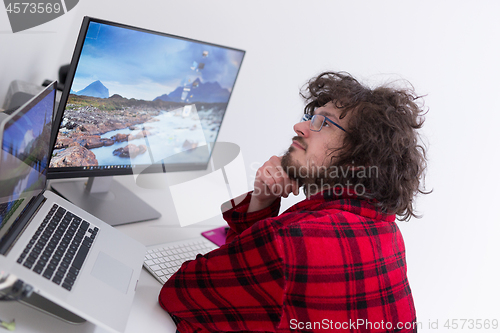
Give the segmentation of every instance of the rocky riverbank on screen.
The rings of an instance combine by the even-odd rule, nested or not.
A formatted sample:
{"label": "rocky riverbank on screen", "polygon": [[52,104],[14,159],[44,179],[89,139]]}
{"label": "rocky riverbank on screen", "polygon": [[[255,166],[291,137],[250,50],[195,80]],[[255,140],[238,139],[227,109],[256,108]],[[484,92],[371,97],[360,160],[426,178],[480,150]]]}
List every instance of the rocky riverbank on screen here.
{"label": "rocky riverbank on screen", "polygon": [[[139,105],[148,101],[131,101],[116,95],[106,99],[83,96],[75,96],[71,95],[69,99],[55,145],[50,167],[93,166],[98,166],[98,161],[91,149],[107,146],[111,146],[118,142],[135,140],[135,136],[119,135],[109,138],[103,138],[102,135],[109,132],[128,128],[133,129],[142,129],[144,124],[155,120],[155,116],[159,115],[162,109],[173,109],[179,105],[155,105],[151,106]],[[133,145],[121,153],[121,157],[129,157],[128,152],[132,150],[133,154],[145,151],[145,147],[138,148]],[[140,137],[151,134],[146,128]]]}
{"label": "rocky riverbank on screen", "polygon": [[154,146],[165,145],[165,154],[196,148],[200,144],[205,144],[207,139],[214,141],[222,120],[227,105],[219,103],[204,103],[190,104],[161,101],[139,101],[120,97],[115,95],[106,99],[92,97],[71,95],[65,110],[64,118],[60,127],[51,162],[51,167],[66,167],[112,165],[128,164],[139,155],[145,154],[148,149],[144,138],[148,138],[150,144]]}

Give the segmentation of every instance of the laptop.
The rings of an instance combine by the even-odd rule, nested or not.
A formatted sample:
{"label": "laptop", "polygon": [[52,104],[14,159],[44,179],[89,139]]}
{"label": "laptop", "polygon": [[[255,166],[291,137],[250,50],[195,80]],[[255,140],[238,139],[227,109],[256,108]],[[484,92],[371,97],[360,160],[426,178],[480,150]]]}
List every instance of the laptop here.
{"label": "laptop", "polygon": [[47,170],[50,161],[53,119],[56,81],[10,115],[2,115],[0,119],[0,271],[11,274],[33,287],[34,293],[25,301],[46,308],[65,309],[76,318],[84,319],[115,332],[124,332],[132,304],[146,250],[144,246],[76,206],[51,192],[45,191]]}

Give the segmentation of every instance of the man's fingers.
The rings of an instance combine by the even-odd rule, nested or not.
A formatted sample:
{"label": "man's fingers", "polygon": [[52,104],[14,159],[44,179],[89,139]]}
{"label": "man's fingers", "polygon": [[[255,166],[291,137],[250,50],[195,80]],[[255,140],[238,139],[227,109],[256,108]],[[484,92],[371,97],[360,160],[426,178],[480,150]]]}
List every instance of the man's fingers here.
{"label": "man's fingers", "polygon": [[299,188],[296,180],[291,180],[281,165],[281,157],[273,156],[257,171],[256,179],[263,187],[261,188],[265,191],[264,196],[279,196],[288,197],[290,193],[294,193],[296,196],[299,192]]}
{"label": "man's fingers", "polygon": [[300,188],[297,180],[292,180],[293,191],[294,195],[298,195],[300,192]]}
{"label": "man's fingers", "polygon": [[290,193],[298,194],[299,189],[297,181],[291,179],[284,173],[278,171],[270,176],[266,181],[266,184],[274,195],[288,197]]}

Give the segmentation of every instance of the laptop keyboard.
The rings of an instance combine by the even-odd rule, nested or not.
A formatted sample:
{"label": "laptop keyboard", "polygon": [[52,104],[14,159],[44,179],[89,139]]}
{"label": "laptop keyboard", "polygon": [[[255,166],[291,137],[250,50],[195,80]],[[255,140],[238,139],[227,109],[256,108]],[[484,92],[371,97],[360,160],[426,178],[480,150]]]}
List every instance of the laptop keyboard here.
{"label": "laptop keyboard", "polygon": [[144,266],[155,278],[163,284],[178,270],[185,261],[196,259],[197,254],[205,254],[219,247],[211,242],[203,238],[198,238],[189,240],[166,243],[149,249],[148,250],[145,257]]}
{"label": "laptop keyboard", "polygon": [[70,291],[71,290],[96,236],[100,228],[93,225],[74,214],[59,206],[54,204],[33,236],[18,259],[18,263]]}

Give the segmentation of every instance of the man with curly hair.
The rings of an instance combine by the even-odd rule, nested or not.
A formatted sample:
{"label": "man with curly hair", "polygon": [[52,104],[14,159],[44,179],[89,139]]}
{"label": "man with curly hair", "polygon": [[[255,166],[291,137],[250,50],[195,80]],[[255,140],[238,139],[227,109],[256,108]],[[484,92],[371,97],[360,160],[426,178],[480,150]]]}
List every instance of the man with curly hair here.
{"label": "man with curly hair", "polygon": [[[395,219],[408,220],[415,215],[414,198],[418,193],[424,193],[422,183],[426,163],[424,147],[419,143],[418,129],[423,125],[423,109],[414,101],[418,98],[411,89],[398,89],[389,87],[367,88],[347,73],[326,72],[312,79],[302,94],[307,103],[303,120],[294,126],[295,136],[288,151],[281,157],[273,156],[257,171],[253,192],[223,205],[223,216],[230,227],[225,245],[195,260],[187,262],[164,284],[159,297],[160,305],[171,314],[180,332],[235,332],[239,331],[292,332],[336,331],[355,332],[416,332],[418,326],[414,304],[406,272],[405,246]],[[297,193],[302,187],[307,197],[279,215],[280,199]]]}

